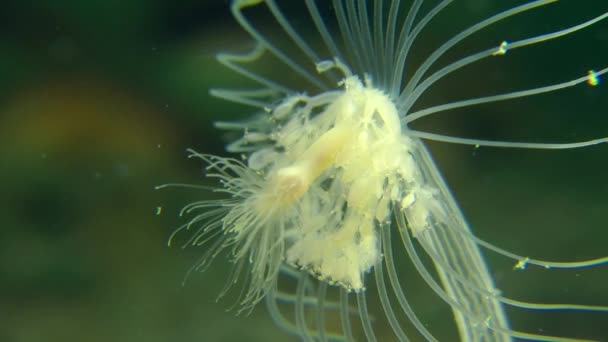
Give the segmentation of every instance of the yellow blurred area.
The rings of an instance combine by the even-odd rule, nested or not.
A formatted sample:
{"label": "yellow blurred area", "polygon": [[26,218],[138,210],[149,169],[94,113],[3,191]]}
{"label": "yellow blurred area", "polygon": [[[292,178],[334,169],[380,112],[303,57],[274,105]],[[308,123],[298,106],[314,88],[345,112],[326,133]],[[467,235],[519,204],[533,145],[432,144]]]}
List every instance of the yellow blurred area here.
{"label": "yellow blurred area", "polygon": [[71,151],[115,153],[119,155],[135,153],[141,158],[157,158],[176,140],[177,133],[170,120],[170,115],[150,106],[121,90],[119,86],[106,84],[88,79],[72,79],[47,83],[23,90],[0,108],[0,133],[12,151],[24,149],[44,153],[55,151],[66,153]]}

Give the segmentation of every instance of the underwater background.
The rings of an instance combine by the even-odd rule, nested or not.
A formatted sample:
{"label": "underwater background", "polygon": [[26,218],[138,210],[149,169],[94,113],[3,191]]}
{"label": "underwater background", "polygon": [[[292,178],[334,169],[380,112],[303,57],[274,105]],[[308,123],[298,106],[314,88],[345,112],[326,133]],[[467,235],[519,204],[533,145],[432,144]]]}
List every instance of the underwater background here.
{"label": "underwater background", "polygon": [[[154,186],[170,182],[206,184],[200,162],[186,159],[186,148],[223,155],[224,136],[213,128],[212,121],[247,117],[254,110],[210,97],[207,89],[216,86],[239,86],[240,78],[214,61],[217,51],[241,51],[252,45],[231,18],[228,1],[183,0],[33,1],[6,0],[0,6],[0,342],[69,341],[295,341],[274,326],[262,304],[249,316],[236,317],[230,309],[239,291],[216,303],[216,298],[227,277],[229,264],[220,257],[207,272],[184,277],[204,248],[166,247],[171,230],[186,222],[177,215],[181,206],[209,195],[203,191],[178,188],[155,191]],[[511,251],[549,260],[581,260],[608,255],[607,194],[608,145],[563,151],[537,151],[479,148],[432,143],[428,144],[476,235]],[[581,85],[558,93],[437,114],[418,126],[441,133],[489,139],[564,142],[608,136],[608,81],[596,87]],[[500,61],[482,62],[448,77],[422,98],[420,106],[561,82],[584,75],[590,69],[608,66],[608,21],[604,21],[574,35],[507,55]],[[531,301],[608,305],[608,266],[582,270],[512,270],[513,262],[485,251],[499,288],[514,298]],[[599,0],[583,2],[590,7],[575,6],[572,1],[527,13],[475,35],[442,59],[446,63],[501,42],[506,37],[521,38],[570,26],[608,10]],[[456,1],[423,33],[412,58],[414,65],[451,35],[503,9],[523,2]],[[508,310],[510,319],[520,331],[608,339],[606,314],[556,313],[529,314]],[[413,305],[445,341],[455,336],[450,325],[442,322],[446,312],[432,310],[437,301],[419,279],[412,282]]]}

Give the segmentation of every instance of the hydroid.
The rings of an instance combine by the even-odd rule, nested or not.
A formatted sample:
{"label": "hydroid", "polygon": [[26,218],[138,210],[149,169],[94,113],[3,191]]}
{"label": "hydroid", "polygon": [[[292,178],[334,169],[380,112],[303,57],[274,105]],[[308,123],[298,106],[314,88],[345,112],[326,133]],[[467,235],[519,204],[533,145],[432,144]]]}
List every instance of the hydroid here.
{"label": "hydroid", "polygon": [[[200,211],[185,228],[200,227],[192,241],[210,243],[201,265],[207,265],[221,250],[228,249],[235,265],[229,285],[242,276],[245,287],[240,303],[248,310],[265,298],[269,312],[278,325],[306,341],[353,340],[355,317],[366,340],[376,341],[378,324],[400,342],[419,335],[429,341],[438,340],[410,303],[404,289],[407,282],[398,270],[398,255],[405,255],[433,294],[450,309],[461,340],[509,341],[514,338],[548,341],[564,341],[569,339],[511,328],[505,313],[505,306],[542,311],[566,310],[607,314],[607,307],[556,303],[535,303],[508,298],[497,288],[479,247],[483,247],[512,260],[517,270],[529,265],[568,269],[602,265],[608,261],[606,257],[578,262],[545,261],[516,254],[474,236],[422,139],[483,147],[542,149],[572,149],[607,143],[607,138],[561,143],[493,141],[445,135],[413,129],[416,120],[450,110],[518,99],[586,84],[597,86],[608,68],[596,69],[569,80],[533,88],[454,101],[413,110],[422,96],[444,77],[484,59],[507,58],[512,51],[567,36],[606,20],[608,12],[572,26],[517,40],[496,39],[496,44],[437,68],[436,63],[462,41],[502,21],[556,2],[552,0],[530,1],[494,15],[454,34],[411,71],[405,67],[412,48],[419,36],[452,1],[436,1],[425,13],[422,0],[407,2],[395,1],[332,0],[329,15],[321,10],[330,3],[304,0],[300,14],[310,18],[307,30],[296,29],[276,0],[235,0],[231,8],[238,23],[257,43],[251,52],[240,55],[220,54],[218,59],[223,65],[259,86],[254,89],[213,89],[214,96],[258,108],[253,120],[237,123],[218,123],[218,127],[241,132],[243,136],[227,146],[228,151],[244,155],[245,161],[191,152],[206,163],[207,176],[220,181],[215,191],[227,194],[224,200],[201,201],[187,207],[187,212]],[[279,45],[250,22],[244,12],[264,8],[274,20],[286,41]],[[254,63],[267,58],[289,70],[283,78],[255,72]],[[297,285],[290,291],[282,290],[279,282],[284,277],[294,279]],[[368,304],[370,294],[379,300],[381,309],[370,315]],[[280,307],[284,304],[293,304],[293,320],[285,316]],[[340,326],[327,329],[331,316],[339,318]],[[287,78],[300,80],[301,89],[288,85]],[[317,32],[314,42],[307,32]]]}

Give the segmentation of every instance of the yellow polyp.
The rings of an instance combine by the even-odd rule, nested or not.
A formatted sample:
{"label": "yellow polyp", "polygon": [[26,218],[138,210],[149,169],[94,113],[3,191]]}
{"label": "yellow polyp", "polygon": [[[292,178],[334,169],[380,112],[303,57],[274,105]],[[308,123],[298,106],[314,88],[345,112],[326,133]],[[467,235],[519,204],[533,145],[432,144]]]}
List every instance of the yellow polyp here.
{"label": "yellow polyp", "polygon": [[319,175],[334,163],[338,154],[353,137],[353,133],[352,129],[339,126],[329,130],[324,134],[304,152],[297,163],[306,165],[312,179],[316,179]]}
{"label": "yellow polyp", "polygon": [[336,127],[329,130],[313,143],[292,165],[278,169],[275,173],[270,176],[267,183],[267,188],[263,197],[260,209],[265,211],[273,207],[285,207],[291,205],[303,196],[309,188],[312,183],[325,171],[334,164],[336,157],[343,148],[352,138],[352,130],[345,127]]}

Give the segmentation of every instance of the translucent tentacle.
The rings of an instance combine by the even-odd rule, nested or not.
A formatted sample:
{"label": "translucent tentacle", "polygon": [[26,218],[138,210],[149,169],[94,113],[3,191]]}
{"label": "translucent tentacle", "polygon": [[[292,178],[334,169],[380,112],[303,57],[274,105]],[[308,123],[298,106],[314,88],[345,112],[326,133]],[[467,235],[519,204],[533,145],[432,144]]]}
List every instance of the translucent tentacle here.
{"label": "translucent tentacle", "polygon": [[[516,261],[517,262],[514,267],[516,269],[524,269],[528,265],[534,265],[548,269],[552,268],[561,269],[576,269],[581,268],[594,267],[608,264],[608,256],[596,258],[588,260],[567,262],[559,261],[550,261],[531,258],[513,253],[492,244],[479,238],[470,232],[458,230],[454,230],[454,233],[460,234],[473,241],[477,244],[487,249]],[[451,229],[449,226],[447,229]]]}
{"label": "translucent tentacle", "polygon": [[350,319],[349,301],[347,292],[344,288],[340,288],[340,300],[341,306],[340,315],[342,327],[347,342],[353,342],[354,338],[352,332],[352,327]]}
{"label": "translucent tentacle", "polygon": [[[403,30],[400,35],[398,46],[400,46],[398,52],[398,56],[392,70],[393,77],[390,89],[391,98],[395,99],[400,98],[399,94],[400,94],[402,84],[404,77],[404,72],[407,56],[413,43],[422,30],[429,24],[432,19],[454,0],[443,0],[424,16],[408,35],[411,23],[407,22],[404,26]],[[413,7],[409,14],[416,15],[417,8]],[[419,3],[414,3],[414,6],[421,5],[422,1]],[[408,13],[408,20],[410,19]],[[400,42],[404,39],[403,43]]]}
{"label": "translucent tentacle", "polygon": [[251,80],[277,92],[288,93],[292,92],[291,90],[280,84],[264,77],[245,68],[240,65],[254,62],[261,58],[265,51],[264,45],[259,43],[258,42],[252,50],[243,54],[235,54],[221,53],[217,55],[217,59],[221,64],[246,78]]}
{"label": "translucent tentacle", "polygon": [[[490,48],[452,63],[436,72],[419,84],[418,83],[424,73],[425,66],[421,66],[412,80],[409,81],[408,85],[399,98],[398,103],[398,108],[407,114],[411,107],[428,88],[438,80],[450,73],[463,67],[485,58],[492,56],[496,54],[496,48]],[[585,28],[607,18],[608,18],[608,12],[570,28],[513,42],[508,45],[510,50],[543,42],[562,37]],[[440,52],[434,59],[438,58],[444,52]],[[426,69],[433,63],[431,61]],[[435,52],[441,51],[441,48]]]}
{"label": "translucent tentacle", "polygon": [[320,34],[325,44],[328,48],[331,54],[335,57],[341,60],[345,60],[344,59],[333,38],[320,14],[317,6],[315,0],[306,0],[307,7],[316,26],[317,30]]}
{"label": "translucent tentacle", "polygon": [[399,97],[399,102],[405,102],[406,113],[409,108],[408,104],[412,102],[408,100],[415,87],[417,87],[421,79],[431,66],[446,52],[455,45],[476,32],[481,30],[495,23],[520,13],[555,2],[556,0],[538,0],[505,11],[495,15],[476,24],[456,35],[433,52],[420,66],[409,81]]}
{"label": "translucent tentacle", "polygon": [[585,141],[570,143],[543,143],[521,142],[496,141],[477,139],[470,139],[418,131],[413,130],[409,130],[408,134],[413,137],[435,141],[458,144],[476,146],[507,148],[536,149],[574,149],[596,145],[608,142],[608,137],[604,138],[596,139]]}
{"label": "translucent tentacle", "polygon": [[356,296],[359,309],[359,317],[361,321],[365,335],[368,341],[369,342],[377,342],[376,337],[373,330],[372,325],[367,307],[367,303],[365,291],[357,292]]}
{"label": "translucent tentacle", "polygon": [[409,341],[409,340],[401,328],[393,310],[388,296],[385,281],[384,283],[383,267],[381,263],[378,263],[374,268],[376,282],[379,294],[379,297],[386,316],[392,329],[399,340],[400,341]]}
{"label": "translucent tentacle", "polygon": [[[449,265],[445,256],[440,256],[423,243],[422,246],[425,251],[433,260],[437,264],[452,277],[461,283],[465,287],[472,290],[480,295],[480,298],[484,298],[492,297],[506,304],[516,307],[525,309],[551,311],[564,310],[571,310],[597,312],[608,312],[608,306],[583,305],[577,304],[553,303],[555,304],[535,303],[527,302],[516,300],[502,296],[499,291],[489,291],[471,282],[462,275],[464,273],[456,271],[452,265]],[[429,239],[434,239],[434,236],[428,236]],[[434,244],[438,244],[437,240]]]}
{"label": "translucent tentacle", "polygon": [[354,59],[354,65],[350,65],[358,70],[364,70],[362,57],[360,51],[357,46],[353,37],[353,32],[352,32],[341,0],[333,0],[334,9],[336,13],[337,20],[340,30],[342,36],[346,47],[346,51],[349,51]]}
{"label": "translucent tentacle", "polygon": [[249,23],[242,13],[242,10],[247,7],[259,4],[263,0],[237,0],[232,3],[231,9],[234,17],[244,30],[248,32],[258,43],[269,51],[286,65],[309,82],[322,90],[328,89],[327,87],[319,78],[307,71],[307,70],[290,58],[282,51],[274,45]]}
{"label": "translucent tentacle", "polygon": [[394,262],[391,243],[390,230],[386,229],[382,231],[383,250],[389,278],[389,280],[402,309],[410,321],[415,327],[424,337],[427,341],[436,342],[437,340],[428,330],[420,320],[415,312],[410,305],[399,282]]}
{"label": "translucent tentacle", "polygon": [[[546,93],[569,88],[589,81],[589,75],[581,77],[568,81],[547,86],[540,87],[496,95],[481,97],[459,101],[431,107],[409,114],[404,119],[404,124],[407,125],[416,120],[433,114],[458,108],[468,107],[488,103],[503,101]],[[608,72],[608,68],[605,68],[597,72],[594,72],[594,77],[598,78],[602,75]]]}

